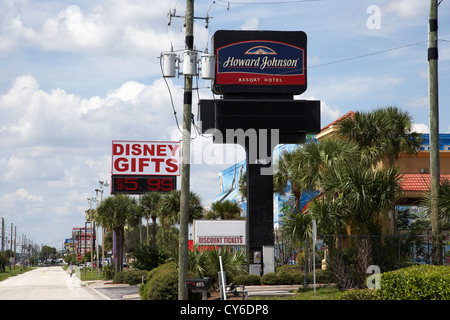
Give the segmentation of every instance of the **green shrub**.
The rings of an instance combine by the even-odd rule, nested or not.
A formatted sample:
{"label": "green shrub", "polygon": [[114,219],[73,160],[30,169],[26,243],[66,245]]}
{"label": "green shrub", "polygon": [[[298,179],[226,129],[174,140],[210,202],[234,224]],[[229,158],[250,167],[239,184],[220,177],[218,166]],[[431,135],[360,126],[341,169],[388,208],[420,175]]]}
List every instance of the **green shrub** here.
{"label": "green shrub", "polygon": [[401,269],[381,274],[381,288],[377,290],[364,289],[347,291],[339,298],[343,300],[450,300],[450,267],[444,266],[421,265]]}
{"label": "green shrub", "polygon": [[266,285],[274,285],[279,284],[279,279],[277,274],[275,273],[265,273],[261,278],[261,284]]}
{"label": "green shrub", "polygon": [[150,270],[164,263],[167,259],[167,255],[155,248],[148,246],[144,245],[140,245],[134,252],[134,256],[136,259],[132,266],[133,267],[140,270]]}
{"label": "green shrub", "polygon": [[125,273],[123,270],[122,272],[118,272],[114,274],[113,279],[113,283],[123,283],[124,273]]}
{"label": "green shrub", "polygon": [[115,274],[115,268],[113,264],[108,264],[104,266],[104,274],[105,278],[109,280],[109,279],[113,279]]}
{"label": "green shrub", "polygon": [[[280,272],[282,273],[277,273],[278,279],[278,284],[285,285],[291,285],[296,283],[298,279],[296,279],[294,272]],[[301,273],[297,272],[295,273],[299,274]]]}
{"label": "green shrub", "polygon": [[166,269],[161,272],[156,276],[149,282],[148,295],[148,300],[177,300],[178,296],[178,273],[177,269]]}
{"label": "green shrub", "polygon": [[421,265],[419,266],[414,266],[381,274],[381,299],[386,300],[450,300],[450,267],[444,266]]}
{"label": "green shrub", "polygon": [[299,272],[303,273],[304,271],[304,267],[298,264],[294,264],[296,265],[283,265],[279,267],[276,268],[276,273],[289,272]]}
{"label": "green shrub", "polygon": [[248,275],[239,275],[235,276],[233,280],[235,284],[240,285],[250,286],[253,285],[260,285],[261,283],[261,277],[257,275],[250,274]]}
{"label": "green shrub", "polygon": [[334,283],[335,281],[333,272],[329,269],[324,270],[320,269],[319,269],[317,270],[316,271],[316,283]]}
{"label": "green shrub", "polygon": [[281,266],[276,269],[276,273],[278,276],[279,280],[279,284],[287,285],[296,284],[303,284],[304,280],[304,278],[303,267],[298,264],[294,264],[296,265],[285,265]]}
{"label": "green shrub", "polygon": [[[139,289],[139,293],[142,300],[154,300],[154,297],[157,296],[156,292],[158,288],[162,290],[161,281],[157,279],[160,278],[174,271],[177,277],[178,275],[177,266],[175,262],[169,262],[171,263],[164,264],[157,267],[148,272],[145,281],[146,282],[144,285],[140,285]],[[174,294],[167,294],[171,287],[173,292],[173,283],[168,283],[168,290],[163,290],[167,292],[165,292],[158,297],[164,296],[168,297],[169,296],[174,297]],[[177,287],[175,291],[175,300],[178,293]],[[176,278],[176,288],[178,281]],[[152,283],[156,280],[156,284]]]}
{"label": "green shrub", "polygon": [[[169,262],[153,269],[147,273],[146,283],[139,286],[139,293],[142,300],[177,300],[178,296],[178,270],[176,262]],[[201,294],[189,292],[189,299],[201,299]],[[198,278],[199,276],[189,271],[188,274],[188,278]]]}
{"label": "green shrub", "polygon": [[339,298],[339,300],[379,300],[380,298],[380,292],[379,290],[371,289],[359,289],[357,290],[350,290],[343,292],[343,293]]}
{"label": "green shrub", "polygon": [[142,283],[142,276],[146,277],[148,272],[146,271],[141,270],[139,271],[125,271],[119,272],[114,275],[114,278],[113,283],[120,283],[133,285]]}

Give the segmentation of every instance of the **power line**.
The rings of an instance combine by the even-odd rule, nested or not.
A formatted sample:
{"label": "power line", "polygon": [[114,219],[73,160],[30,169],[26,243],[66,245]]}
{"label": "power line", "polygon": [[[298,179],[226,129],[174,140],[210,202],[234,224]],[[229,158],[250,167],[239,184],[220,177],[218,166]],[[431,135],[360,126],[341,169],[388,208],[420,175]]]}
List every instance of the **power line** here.
{"label": "power line", "polygon": [[308,69],[310,69],[339,63],[348,61],[362,58],[370,56],[388,52],[397,50],[412,46],[421,45],[428,42],[427,40],[423,41],[422,41],[398,47],[383,50],[371,53],[361,55],[349,58],[342,59],[326,63],[321,64],[314,66],[308,67]]}
{"label": "power line", "polygon": [[250,5],[264,5],[283,4],[296,3],[307,2],[311,2],[326,1],[324,0],[299,0],[283,1],[279,1],[273,2],[275,1],[263,2],[246,2],[232,1],[220,0],[216,0],[218,1],[230,4]]}

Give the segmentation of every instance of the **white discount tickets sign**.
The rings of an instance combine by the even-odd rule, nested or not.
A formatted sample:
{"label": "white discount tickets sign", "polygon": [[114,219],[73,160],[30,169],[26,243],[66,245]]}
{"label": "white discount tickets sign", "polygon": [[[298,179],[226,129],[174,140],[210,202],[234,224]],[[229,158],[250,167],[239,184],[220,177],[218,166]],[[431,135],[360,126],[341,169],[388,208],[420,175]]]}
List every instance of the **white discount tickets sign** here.
{"label": "white discount tickets sign", "polygon": [[214,246],[219,245],[242,246],[246,245],[246,220],[194,220],[194,243],[201,246]]}
{"label": "white discount tickets sign", "polygon": [[181,159],[181,149],[180,142],[145,141],[118,141],[112,141],[112,175],[180,175]]}

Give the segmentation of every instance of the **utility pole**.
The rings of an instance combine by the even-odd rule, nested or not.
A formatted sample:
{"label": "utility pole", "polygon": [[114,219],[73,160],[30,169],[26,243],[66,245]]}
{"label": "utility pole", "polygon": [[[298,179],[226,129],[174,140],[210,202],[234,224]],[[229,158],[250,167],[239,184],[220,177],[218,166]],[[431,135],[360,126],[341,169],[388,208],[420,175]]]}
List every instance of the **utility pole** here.
{"label": "utility pole", "polygon": [[2,223],[1,238],[1,252],[5,251],[4,250],[4,231],[5,233],[4,228],[4,219],[2,216]]}
{"label": "utility pole", "polygon": [[[188,294],[186,286],[186,282],[188,270],[188,231],[189,209],[190,179],[190,152],[191,134],[192,102],[192,75],[184,74],[184,96],[183,119],[182,154],[181,181],[180,217],[179,246],[179,265],[178,288],[178,300],[188,300]],[[186,9],[185,22],[186,26],[185,35],[185,50],[189,51],[193,51],[193,40],[194,0],[186,0]]]}
{"label": "utility pole", "polygon": [[13,223],[11,223],[11,227],[10,240],[10,260],[9,262],[10,270],[12,269],[11,258],[12,258],[13,244]]}
{"label": "utility pole", "polygon": [[13,255],[14,261],[14,269],[16,265],[16,242],[17,232],[17,228],[15,225],[14,238],[14,257]]}
{"label": "utility pole", "polygon": [[439,116],[438,93],[438,50],[437,46],[438,40],[438,0],[430,0],[429,31],[428,61],[429,67],[429,100],[430,134],[430,173],[431,183],[430,187],[431,195],[431,216],[433,244],[433,263],[438,265],[442,264],[442,249],[439,239],[441,232],[441,228],[438,201],[438,197],[440,182],[439,144]]}

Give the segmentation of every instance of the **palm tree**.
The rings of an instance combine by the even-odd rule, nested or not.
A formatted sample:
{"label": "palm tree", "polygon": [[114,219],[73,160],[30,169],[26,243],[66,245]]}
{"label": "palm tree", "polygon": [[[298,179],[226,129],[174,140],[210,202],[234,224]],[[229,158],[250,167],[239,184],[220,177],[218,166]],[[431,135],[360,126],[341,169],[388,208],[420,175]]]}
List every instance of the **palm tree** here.
{"label": "palm tree", "polygon": [[124,240],[124,226],[129,225],[134,226],[138,224],[140,219],[139,212],[136,199],[128,195],[118,194],[117,195],[104,199],[97,209],[98,213],[97,220],[104,228],[110,228],[113,232],[113,247],[115,268],[116,272],[122,271],[123,252]]}
{"label": "palm tree", "polygon": [[322,188],[321,200],[320,200],[335,208],[347,225],[351,225],[354,230],[361,234],[380,234],[381,220],[391,206],[391,200],[400,194],[401,189],[400,184],[400,180],[401,174],[397,168],[389,168],[373,169],[361,164],[357,165],[353,164],[336,167],[328,173],[323,181]]}
{"label": "palm tree", "polygon": [[[166,194],[163,198],[161,202],[160,210],[160,220],[163,226],[170,226],[179,223],[180,217],[180,208],[181,190],[173,190]],[[191,191],[189,195],[189,222],[191,222],[195,219],[201,218],[203,213],[203,207],[201,206],[200,197],[195,193]]]}
{"label": "palm tree", "polygon": [[393,105],[388,107],[380,108],[370,112],[355,112],[353,117],[347,117],[339,122],[339,133],[341,137],[345,137],[349,140],[354,141],[360,148],[363,160],[368,164],[374,164],[383,157],[387,156],[389,160],[389,167],[393,167],[394,161],[398,157],[400,153],[415,153],[419,150],[421,139],[420,134],[412,131],[412,118],[407,111],[403,111]]}
{"label": "palm tree", "polygon": [[300,200],[303,192],[315,190],[320,190],[322,182],[328,171],[335,167],[345,163],[353,163],[359,161],[360,155],[357,147],[354,143],[335,138],[330,138],[320,143],[310,138],[302,147],[286,153],[280,159],[278,165],[278,170],[274,175],[274,190],[283,194],[288,183],[290,183],[292,192],[294,195],[296,207],[292,209],[300,210]]}
{"label": "palm tree", "polygon": [[207,219],[212,219],[233,220],[238,220],[245,219],[240,216],[240,211],[241,211],[240,207],[238,203],[230,200],[220,201],[214,202],[211,206],[209,211],[205,213],[204,218]]}
{"label": "palm tree", "polygon": [[[439,209],[439,222],[444,230],[450,228],[450,181],[446,179],[440,182],[437,194],[437,205]],[[431,218],[431,208],[432,204],[431,197],[431,191],[429,190],[424,194],[422,203],[426,208],[427,215]],[[434,239],[433,246],[433,253],[437,245],[438,246],[442,246],[442,241],[444,240],[444,236],[442,233],[439,238]],[[432,261],[436,264],[441,264],[441,261]],[[432,256],[435,257],[434,253]]]}
{"label": "palm tree", "polygon": [[386,140],[385,145],[386,145],[385,154],[389,159],[389,167],[393,167],[395,158],[396,160],[400,153],[404,153],[413,154],[417,153],[420,147],[421,139],[420,133],[414,132],[412,130],[412,117],[407,111],[403,111],[394,106],[390,106],[378,109],[373,112],[382,118],[386,118],[388,125],[384,130],[385,134],[382,139]]}
{"label": "palm tree", "polygon": [[[276,191],[283,193],[288,182],[290,182],[292,192],[294,195],[295,203],[293,207],[286,207],[285,213],[280,222],[283,243],[305,242],[305,257],[308,257],[308,248],[311,242],[312,232],[312,222],[313,218],[308,210],[302,210],[300,200],[304,192],[310,192],[314,190],[321,190],[323,181],[330,170],[345,163],[353,163],[359,160],[359,152],[357,147],[353,143],[335,138],[331,138],[319,143],[309,138],[306,144],[301,147],[283,155],[278,164],[278,170],[274,176],[274,185]],[[307,259],[305,259],[305,286],[306,284],[306,276],[308,268]]]}
{"label": "palm tree", "polygon": [[361,152],[361,158],[364,163],[368,165],[374,164],[383,156],[387,141],[384,138],[385,135],[384,128],[388,128],[387,117],[380,116],[380,113],[370,112],[364,112],[356,111],[352,117],[347,117],[338,122],[339,136],[345,138],[349,141],[355,142],[358,146]]}
{"label": "palm tree", "polygon": [[[360,148],[363,161],[369,165],[373,165],[383,157],[388,157],[389,164],[389,168],[394,167],[394,161],[402,153],[414,154],[419,150],[421,139],[420,134],[412,131],[412,118],[407,111],[403,111],[393,105],[388,107],[380,108],[370,112],[356,112],[353,117],[347,117],[339,122],[339,132],[341,136],[355,142]],[[391,200],[391,209],[393,216],[391,224],[391,229],[395,235],[396,229],[396,222],[395,201],[393,197]]]}
{"label": "palm tree", "polygon": [[156,221],[159,216],[160,208],[163,197],[162,193],[154,192],[150,192],[141,196],[139,200],[139,204],[142,211],[142,215],[147,219],[147,246],[151,245],[150,244],[149,231],[149,224],[148,222],[150,218],[152,221],[152,244],[153,248],[156,248]]}

